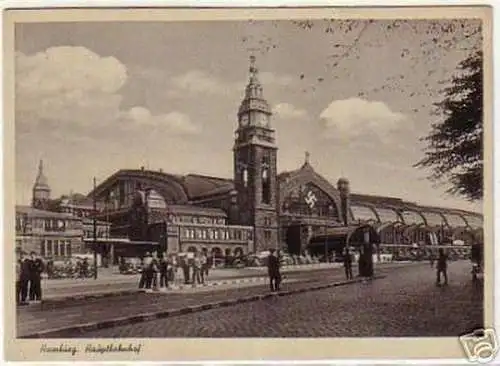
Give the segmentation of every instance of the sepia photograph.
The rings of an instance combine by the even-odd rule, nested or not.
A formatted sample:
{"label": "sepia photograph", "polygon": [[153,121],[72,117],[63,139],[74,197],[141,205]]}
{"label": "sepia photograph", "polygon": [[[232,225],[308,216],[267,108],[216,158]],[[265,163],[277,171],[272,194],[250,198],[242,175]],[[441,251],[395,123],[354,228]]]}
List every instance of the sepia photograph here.
{"label": "sepia photograph", "polygon": [[27,21],[11,21],[12,110],[12,178],[12,232],[5,247],[11,294],[4,299],[12,310],[13,337],[19,341],[37,340],[36,357],[98,357],[104,354],[138,358],[147,346],[135,339],[158,340],[271,339],[372,338],[388,339],[452,338],[468,360],[490,360],[499,349],[491,322],[485,322],[487,301],[494,300],[485,283],[493,289],[492,237],[484,228],[490,211],[484,209],[491,146],[485,147],[485,116],[493,106],[484,102],[492,82],[484,67],[489,58],[489,9],[433,17],[431,11],[413,17],[388,10],[349,16],[332,8],[312,13],[273,16],[273,9],[261,10],[261,16],[240,10],[239,16],[194,16],[202,10],[184,10],[181,17],[144,15],[137,19],[114,17],[98,20],[72,9],[75,19],[59,17],[49,21],[32,13]]}

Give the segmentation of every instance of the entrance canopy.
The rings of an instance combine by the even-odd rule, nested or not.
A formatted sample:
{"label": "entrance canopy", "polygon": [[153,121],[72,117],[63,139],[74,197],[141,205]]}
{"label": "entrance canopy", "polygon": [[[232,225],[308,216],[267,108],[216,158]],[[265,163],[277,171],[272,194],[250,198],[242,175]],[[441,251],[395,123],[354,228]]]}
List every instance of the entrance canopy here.
{"label": "entrance canopy", "polygon": [[352,246],[361,246],[363,243],[380,244],[380,237],[375,227],[367,224],[362,224],[355,226],[343,227],[329,228],[326,235],[319,235],[312,237],[309,243],[309,248],[313,250],[326,247],[329,251],[334,250],[339,251],[343,249],[346,244]]}

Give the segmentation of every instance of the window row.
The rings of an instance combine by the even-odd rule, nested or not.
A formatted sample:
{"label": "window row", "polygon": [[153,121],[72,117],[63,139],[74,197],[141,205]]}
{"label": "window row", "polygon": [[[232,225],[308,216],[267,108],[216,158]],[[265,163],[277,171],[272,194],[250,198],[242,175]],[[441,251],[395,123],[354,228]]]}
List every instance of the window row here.
{"label": "window row", "polygon": [[184,239],[211,240],[238,240],[243,241],[252,240],[252,232],[248,230],[234,229],[226,229],[192,228],[182,228],[181,231],[181,237]]}
{"label": "window row", "polygon": [[215,217],[204,216],[184,215],[176,215],[172,217],[173,224],[174,223],[192,223],[196,224],[215,225],[224,225],[227,223],[226,222],[225,218]]}
{"label": "window row", "polygon": [[71,240],[43,240],[41,244],[40,253],[41,257],[68,257],[72,255],[71,244]]}
{"label": "window row", "polygon": [[[99,238],[106,238],[110,236],[108,234],[107,236],[107,231],[102,229],[96,231],[96,237]],[[93,238],[94,234],[93,229],[86,229],[88,230],[84,230],[84,238]]]}
{"label": "window row", "polygon": [[65,231],[69,229],[78,229],[80,226],[80,222],[76,220],[50,219],[32,219],[26,218],[22,216],[16,216],[16,231],[20,232],[31,229],[42,229],[49,232],[61,232]]}

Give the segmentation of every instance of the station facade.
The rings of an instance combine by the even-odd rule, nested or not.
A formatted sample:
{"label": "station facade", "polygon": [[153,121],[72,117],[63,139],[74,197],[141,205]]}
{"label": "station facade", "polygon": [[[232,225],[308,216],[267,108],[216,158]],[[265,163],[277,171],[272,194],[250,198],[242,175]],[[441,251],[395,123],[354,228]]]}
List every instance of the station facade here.
{"label": "station facade", "polygon": [[[217,255],[235,255],[275,248],[284,248],[297,255],[305,250],[317,253],[339,251],[344,245],[364,241],[391,245],[467,244],[482,239],[482,214],[436,207],[422,206],[396,198],[351,193],[349,181],[341,176],[335,184],[321,176],[310,163],[308,152],[302,165],[293,171],[279,172],[277,166],[278,147],[273,126],[271,109],[263,94],[254,58],[251,63],[249,80],[238,111],[233,152],[233,178],[229,179],[196,174],[178,175],[144,169],[123,169],[110,176],[86,196],[97,201],[97,219],[110,223],[109,234],[111,238],[123,238],[132,242],[153,242],[166,252],[182,252],[206,249]],[[43,208],[47,199],[47,187],[40,183],[39,191],[34,196],[34,204],[39,208]],[[83,206],[59,205],[61,211],[81,210]],[[91,206],[83,213],[93,212]]]}
{"label": "station facade", "polygon": [[[482,236],[482,215],[471,212],[422,206],[396,198],[351,194],[348,180],[341,177],[334,185],[317,173],[311,164],[307,152],[304,163],[297,170],[279,173],[277,166],[278,147],[273,126],[271,109],[263,94],[254,58],[251,63],[249,80],[238,111],[233,152],[233,179],[229,179],[191,174],[181,176],[158,171],[139,169],[120,170],[103,182],[92,193],[106,208],[106,215],[112,223],[111,234],[117,236],[127,236],[132,240],[158,240],[167,251],[178,252],[206,249],[219,253],[229,254],[255,252],[272,248],[285,248],[292,253],[299,253],[306,249],[314,251],[315,243],[328,246],[328,250],[337,250],[349,240],[356,241],[366,237],[366,232],[371,233],[373,241],[390,244],[467,243]],[[359,228],[364,228],[360,235]]]}

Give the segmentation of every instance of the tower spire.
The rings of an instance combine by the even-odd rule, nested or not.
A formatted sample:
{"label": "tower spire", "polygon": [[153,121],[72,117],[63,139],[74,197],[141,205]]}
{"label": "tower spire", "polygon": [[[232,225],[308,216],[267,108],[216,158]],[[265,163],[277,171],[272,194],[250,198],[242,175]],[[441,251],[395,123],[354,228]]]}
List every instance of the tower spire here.
{"label": "tower spire", "polygon": [[43,166],[43,160],[41,159],[38,165],[38,171],[33,188],[33,192],[32,201],[33,206],[39,208],[44,208],[46,203],[50,198],[50,194],[51,190],[48,184],[48,181],[44,173]]}

